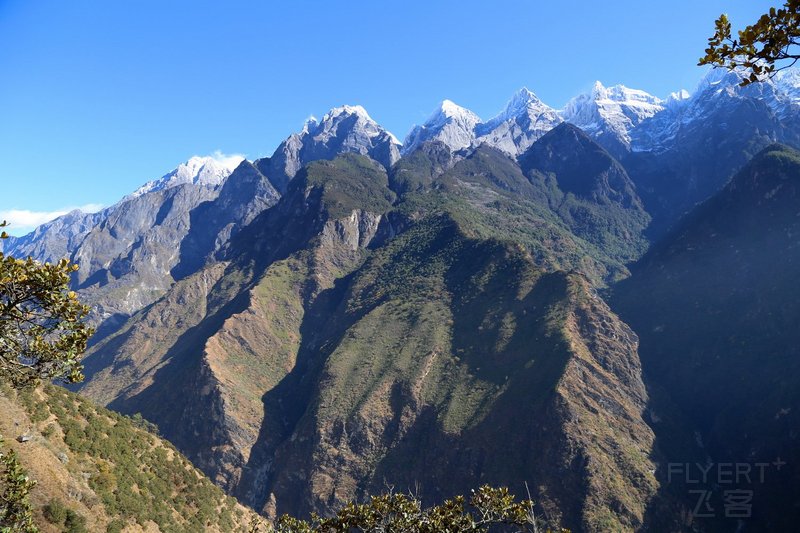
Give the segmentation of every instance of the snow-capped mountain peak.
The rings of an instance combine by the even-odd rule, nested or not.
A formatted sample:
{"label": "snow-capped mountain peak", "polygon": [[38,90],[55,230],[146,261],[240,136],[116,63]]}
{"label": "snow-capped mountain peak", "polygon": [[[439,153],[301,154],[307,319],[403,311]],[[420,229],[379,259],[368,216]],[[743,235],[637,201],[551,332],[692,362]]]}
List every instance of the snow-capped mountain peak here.
{"label": "snow-capped mountain peak", "polygon": [[481,119],[476,114],[448,99],[444,99],[441,103],[438,108],[431,116],[425,124],[427,126],[438,123],[443,120],[451,119],[467,123],[471,123],[475,124],[480,123]]}
{"label": "snow-capped mountain peak", "polygon": [[497,123],[518,117],[531,111],[535,112],[539,112],[544,109],[552,109],[545,104],[531,91],[527,87],[523,87],[514,94],[502,112],[487,122],[487,124]]}
{"label": "snow-capped mountain peak", "polygon": [[675,112],[677,112],[687,106],[691,99],[691,95],[687,90],[683,89],[670,93],[662,102],[663,107],[668,110]]}
{"label": "snow-capped mountain peak", "polygon": [[614,154],[618,155],[629,148],[631,139],[630,131],[643,121],[664,109],[664,104],[660,99],[644,91],[620,85],[606,87],[597,80],[590,91],[571,99],[560,113],[563,119],[579,127],[595,138]]}
{"label": "snow-capped mountain peak", "polygon": [[190,183],[213,187],[220,185],[245,158],[240,155],[226,155],[217,153],[212,156],[194,156],[167,174],[156,180],[149,181],[125,198],[134,198],[153,191],[167,189],[178,185]]}
{"label": "snow-capped mountain peak", "polygon": [[[401,145],[394,135],[386,130],[370,117],[365,108],[360,105],[343,105],[333,108],[327,112],[319,123],[315,119],[307,121],[300,135],[309,134],[315,143],[328,143],[331,139],[341,137],[353,138],[354,147],[373,143],[367,139],[387,138],[392,144]],[[362,152],[362,149],[355,149],[356,152]]]}
{"label": "snow-capped mountain peak", "polygon": [[515,92],[503,110],[496,116],[485,123],[476,126],[477,143],[487,143],[513,156],[521,154],[534,142],[562,121],[557,111],[546,105],[529,89],[524,87]]}
{"label": "snow-capped mountain peak", "polygon": [[605,87],[600,81],[596,81],[591,92],[591,99],[601,103],[612,102],[619,104],[630,105],[657,106],[662,103],[660,99],[644,91],[636,89],[632,89],[620,84],[608,87]]}
{"label": "snow-capped mountain peak", "polygon": [[532,102],[536,102],[540,101],[538,97],[530,90],[527,87],[523,86],[512,96],[510,103],[520,102],[525,103]]}
{"label": "snow-capped mountain peak", "polygon": [[438,140],[449,146],[451,150],[456,151],[470,146],[476,138],[475,128],[482,120],[474,113],[446,98],[442,102],[422,126],[415,126],[408,135],[403,146],[403,152],[408,153],[424,142],[430,140]]}

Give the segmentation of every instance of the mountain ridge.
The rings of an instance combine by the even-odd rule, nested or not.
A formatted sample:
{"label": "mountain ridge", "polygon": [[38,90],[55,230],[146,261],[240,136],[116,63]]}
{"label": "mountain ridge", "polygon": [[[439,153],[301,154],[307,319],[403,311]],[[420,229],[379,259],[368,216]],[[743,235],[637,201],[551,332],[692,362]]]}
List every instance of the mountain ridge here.
{"label": "mountain ridge", "polygon": [[[590,102],[601,96],[619,104],[620,96],[626,94],[637,96],[631,100],[662,106],[660,112],[643,120],[635,113],[637,123],[644,122],[647,127],[621,132],[631,150],[635,152],[664,151],[663,145],[674,137],[673,126],[683,122],[686,114],[691,121],[701,117],[685,112],[705,94],[725,92],[751,98],[769,94],[770,105],[776,113],[800,105],[800,76],[797,68],[779,73],[776,79],[758,85],[769,88],[761,91],[753,86],[742,88],[737,87],[742,75],[738,73],[724,73],[711,70],[698,83],[693,93],[681,90],[661,100],[644,92],[617,85],[607,89],[599,81],[591,91],[574,97],[564,109],[557,110],[546,105],[524,86],[515,93],[500,113],[484,123],[473,112],[451,103],[444,107],[457,106],[460,114],[470,117],[466,133],[474,135],[469,144],[449,148],[455,152],[470,145],[479,139],[515,156],[522,152],[534,141],[568,116],[577,116],[583,114],[576,109],[581,101]],[[270,179],[273,186],[280,192],[305,161],[298,159],[305,139],[320,129],[324,138],[332,128],[312,118],[305,124],[300,132],[291,135],[277,147],[272,156],[255,160],[253,164]],[[331,109],[326,115],[328,123],[343,116],[353,117],[377,129],[371,132],[372,137],[379,137],[383,146],[377,154],[375,147],[365,148],[356,141],[352,149],[357,153],[366,153],[388,167],[398,159],[391,146],[400,148],[406,156],[422,141],[402,146],[395,136],[375,123],[363,107],[345,105]],[[167,183],[171,175],[176,175],[182,167],[198,166],[198,162],[224,162],[229,165],[236,155],[225,159],[195,156],[160,179]],[[497,131],[497,127],[505,122],[519,122],[527,110],[537,108],[539,113],[531,113],[531,123],[518,132]],[[18,236],[5,243],[7,250],[25,251]],[[584,130],[594,137],[597,133],[591,121],[578,121],[578,126],[585,125]],[[132,194],[158,187],[159,179],[145,184]],[[615,148],[618,144],[615,140],[611,147],[605,145],[618,159],[622,154]],[[221,182],[219,177],[207,180],[194,176],[191,180]],[[312,159],[331,158],[315,155]],[[442,112],[441,107],[431,118]],[[631,118],[622,116],[623,122]],[[510,131],[514,125],[506,124]],[[186,182],[185,177],[176,182]],[[32,232],[25,238],[33,238]],[[473,131],[477,127],[481,134]]]}
{"label": "mountain ridge", "polygon": [[[518,484],[522,475],[554,523],[579,531],[636,530],[658,525],[658,508],[689,510],[659,469],[667,459],[698,458],[707,450],[726,460],[748,453],[747,445],[771,451],[783,427],[768,421],[794,400],[784,386],[766,395],[741,422],[719,402],[755,390],[746,384],[727,394],[719,363],[694,349],[738,337],[725,324],[741,324],[766,346],[792,344],[753,325],[754,316],[768,323],[797,315],[789,303],[797,220],[794,200],[798,154],[773,142],[800,140],[792,76],[753,90],[738,88],[736,75],[705,79],[694,97],[681,93],[662,101],[636,90],[598,85],[571,107],[584,128],[572,124],[526,89],[517,92],[501,114],[487,122],[447,101],[404,147],[360,106],[342,106],[308,122],[266,158],[241,162],[227,177],[164,183],[92,218],[73,212],[72,253],[86,268],[75,277],[75,288],[104,314],[101,332],[87,353],[84,395],[124,413],[141,413],[217,484],[265,514],[325,512],[381,489],[387,480],[410,486],[421,481],[429,499],[441,500],[481,481]],[[764,436],[726,447],[741,426]],[[741,371],[748,354],[732,343],[732,370]],[[707,317],[741,308],[749,312],[718,324]],[[53,235],[41,230],[26,246],[54,245]],[[662,322],[672,324],[670,342],[658,342]],[[769,257],[782,266],[776,278],[765,270]],[[496,454],[498,433],[513,447]],[[768,378],[789,383],[766,362]],[[695,444],[694,427],[704,427],[702,446]],[[769,256],[767,242],[790,260]],[[754,299],[752,287],[762,287],[765,301]],[[669,363],[684,356],[689,364],[677,369]],[[766,319],[777,304],[786,315]],[[688,289],[708,296],[702,305]],[[795,420],[790,410],[774,420]],[[692,373],[698,364],[711,372]],[[703,396],[706,407],[691,404]]]}

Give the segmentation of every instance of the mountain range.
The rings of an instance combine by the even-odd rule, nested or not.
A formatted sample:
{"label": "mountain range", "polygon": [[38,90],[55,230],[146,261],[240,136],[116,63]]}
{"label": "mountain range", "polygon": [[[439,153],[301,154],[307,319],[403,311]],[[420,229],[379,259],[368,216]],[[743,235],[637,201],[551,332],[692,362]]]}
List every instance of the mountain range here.
{"label": "mountain range", "polygon": [[[734,527],[755,531],[797,523],[800,502],[785,489],[800,481],[794,420],[800,403],[792,372],[797,360],[792,324],[798,316],[794,287],[800,135],[800,76],[792,69],[765,83],[739,87],[740,74],[710,72],[691,95],[682,90],[663,100],[638,90],[599,84],[555,111],[525,88],[516,93],[502,112],[486,122],[448,99],[401,143],[358,106],[337,107],[282,142],[271,157],[250,161],[195,158],[96,214],[70,213],[3,244],[5,253],[47,260],[68,256],[81,265],[72,286],[91,306],[98,329],[85,358],[87,380],[77,392],[118,412],[142,415],[224,491],[265,515],[324,513],[389,486],[419,489],[424,501],[438,501],[484,482],[529,489],[549,524],[579,531],[638,530],[731,530],[727,516],[696,517],[692,488],[672,480],[670,465],[769,462],[781,456],[789,466],[751,489],[755,513]],[[721,509],[726,485],[704,485]]]}

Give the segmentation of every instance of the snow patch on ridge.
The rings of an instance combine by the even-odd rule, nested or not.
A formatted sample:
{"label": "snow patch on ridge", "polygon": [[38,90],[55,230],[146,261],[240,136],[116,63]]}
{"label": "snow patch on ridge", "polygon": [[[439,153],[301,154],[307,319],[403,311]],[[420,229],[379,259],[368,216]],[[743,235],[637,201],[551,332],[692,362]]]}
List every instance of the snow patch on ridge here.
{"label": "snow patch on ridge", "polygon": [[369,115],[363,106],[359,105],[345,105],[333,108],[323,116],[322,123],[331,121],[344,115],[345,116],[355,115],[367,121],[374,122],[374,121]]}

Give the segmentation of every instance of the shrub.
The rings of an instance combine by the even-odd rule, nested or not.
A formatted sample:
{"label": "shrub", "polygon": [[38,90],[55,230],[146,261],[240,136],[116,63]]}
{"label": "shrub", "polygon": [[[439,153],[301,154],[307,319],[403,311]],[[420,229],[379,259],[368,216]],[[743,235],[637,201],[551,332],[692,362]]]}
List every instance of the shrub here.
{"label": "shrub", "polygon": [[125,526],[125,524],[121,519],[116,519],[111,521],[108,525],[106,529],[106,533],[121,533]]}
{"label": "shrub", "polygon": [[60,500],[52,499],[43,507],[43,513],[44,517],[50,524],[63,525],[67,517],[67,508]]}
{"label": "shrub", "polygon": [[[485,532],[505,528],[518,532],[539,532],[539,525],[533,512],[533,502],[529,500],[517,501],[507,488],[495,488],[485,485],[476,491],[472,491],[468,506],[463,496],[458,496],[432,508],[423,508],[421,501],[414,495],[390,493],[372,497],[368,503],[360,504],[349,503],[338,511],[334,517],[324,519],[314,515],[309,522],[286,516],[280,518],[274,530],[278,533],[347,533],[351,531],[413,531],[421,533],[435,533],[444,531],[452,533]],[[251,532],[272,531],[254,521],[249,528]]]}
{"label": "shrub", "polygon": [[[32,517],[32,509],[28,497],[31,489],[36,483],[29,479],[26,472],[19,463],[16,454],[13,450],[5,451],[0,450],[0,533],[38,533],[38,528],[34,525]],[[0,447],[4,442],[0,437]]]}
{"label": "shrub", "polygon": [[51,423],[50,422],[42,431],[42,435],[46,438],[50,438],[55,432],[56,428],[55,424]]}
{"label": "shrub", "polygon": [[68,508],[66,512],[66,517],[64,521],[64,533],[88,533],[88,529],[86,527],[86,518],[83,516]]}

